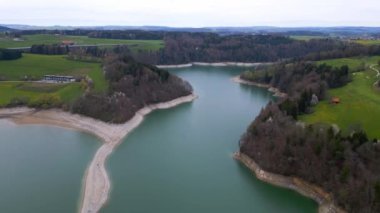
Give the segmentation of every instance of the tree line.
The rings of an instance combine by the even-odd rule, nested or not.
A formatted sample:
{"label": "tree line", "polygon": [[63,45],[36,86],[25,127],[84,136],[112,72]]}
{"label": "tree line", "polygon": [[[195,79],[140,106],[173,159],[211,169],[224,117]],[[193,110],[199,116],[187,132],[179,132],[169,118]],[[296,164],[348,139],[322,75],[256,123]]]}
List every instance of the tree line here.
{"label": "tree line", "polygon": [[30,53],[36,54],[55,55],[64,55],[69,53],[69,47],[64,45],[56,44],[41,44],[39,45],[32,45],[30,51]]}
{"label": "tree line", "polygon": [[93,38],[119,39],[138,40],[162,40],[167,32],[157,31],[131,30],[103,30],[81,29],[76,29],[72,30],[30,30],[14,31],[7,34],[14,37],[20,37],[23,35],[49,34],[54,35],[59,35],[80,36],[87,36]]}
{"label": "tree line", "polygon": [[0,60],[14,60],[18,59],[22,57],[22,52],[18,50],[5,49],[1,49],[0,47]]}

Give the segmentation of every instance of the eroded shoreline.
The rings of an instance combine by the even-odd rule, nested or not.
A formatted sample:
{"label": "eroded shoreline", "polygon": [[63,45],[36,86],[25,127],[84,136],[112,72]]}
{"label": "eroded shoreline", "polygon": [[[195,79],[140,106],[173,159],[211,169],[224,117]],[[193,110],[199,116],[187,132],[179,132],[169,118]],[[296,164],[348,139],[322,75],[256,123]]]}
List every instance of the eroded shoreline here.
{"label": "eroded shoreline", "polygon": [[321,188],[312,184],[308,183],[300,178],[292,177],[288,177],[268,172],[264,170],[252,159],[246,155],[239,152],[235,152],[233,157],[242,163],[252,171],[256,176],[259,180],[281,187],[291,189],[296,191],[304,196],[311,198],[319,204],[318,213],[346,213],[341,208],[335,205],[333,198],[330,194],[326,192]]}
{"label": "eroded shoreline", "polygon": [[19,125],[26,124],[32,124],[51,125],[75,130],[88,133],[96,136],[103,142],[102,146],[97,150],[93,159],[86,170],[84,181],[80,212],[85,213],[91,213],[98,212],[108,199],[111,185],[105,166],[105,162],[116,146],[120,144],[125,137],[142,122],[145,116],[154,110],[159,109],[167,109],[185,103],[190,102],[198,97],[193,94],[166,102],[150,105],[140,109],[132,119],[123,124],[110,124],[91,118],[62,111],[57,109],[51,110],[38,110],[27,108],[22,108],[0,109],[0,118],[5,118]]}

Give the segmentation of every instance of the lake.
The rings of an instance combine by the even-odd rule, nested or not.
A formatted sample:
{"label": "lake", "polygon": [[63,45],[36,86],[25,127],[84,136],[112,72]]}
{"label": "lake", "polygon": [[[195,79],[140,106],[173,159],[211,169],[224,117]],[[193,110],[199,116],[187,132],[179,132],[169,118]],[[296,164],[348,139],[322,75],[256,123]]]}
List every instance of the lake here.
{"label": "lake", "polygon": [[[176,74],[190,82],[199,98],[192,103],[184,104],[171,109],[156,111],[147,116],[143,123],[129,135],[115,151],[107,162],[107,167],[112,183],[109,203],[100,211],[106,213],[128,212],[135,213],[171,213],[216,212],[220,213],[283,212],[295,213],[300,212],[316,212],[318,207],[315,202],[290,190],[276,187],[260,181],[244,166],[232,158],[232,154],[237,151],[239,138],[265,105],[274,97],[264,89],[237,84],[231,81],[232,77],[237,75],[244,70],[240,68],[191,67],[182,69],[171,69],[172,73]],[[5,120],[0,120],[0,212],[15,213],[33,212],[46,213],[60,213],[77,212],[81,197],[82,181],[87,167],[100,145],[99,139],[86,134],[60,128],[36,125],[17,126]]]}
{"label": "lake", "polygon": [[153,212],[158,213],[176,212],[180,213],[209,212],[227,213],[234,212],[240,213],[265,212],[317,212],[318,205],[313,201],[287,189],[280,188],[261,182],[246,168],[232,158],[233,152],[237,151],[239,138],[265,105],[272,99],[272,95],[266,90],[232,83],[231,79],[245,69],[238,68],[192,67],[180,69],[171,69],[172,73],[176,74],[190,82],[199,98],[192,103],[182,105],[172,109],[156,111],[149,115],[139,127],[131,133],[115,151],[107,162],[107,166],[112,184],[112,189],[109,202],[100,212],[107,213],[115,213],[120,212],[143,213]]}
{"label": "lake", "polygon": [[95,137],[85,134],[60,128],[34,125],[17,126],[0,118],[0,212],[9,213],[28,213],[32,212],[45,213],[66,213],[78,211],[82,187],[82,181],[87,167],[100,145],[100,141]]}

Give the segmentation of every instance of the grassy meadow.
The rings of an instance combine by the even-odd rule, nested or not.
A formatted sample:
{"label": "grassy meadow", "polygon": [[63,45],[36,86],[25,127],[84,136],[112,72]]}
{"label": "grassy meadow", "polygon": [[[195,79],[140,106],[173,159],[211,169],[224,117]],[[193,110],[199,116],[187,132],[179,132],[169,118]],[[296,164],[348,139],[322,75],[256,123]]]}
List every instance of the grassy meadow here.
{"label": "grassy meadow", "polygon": [[58,44],[65,40],[69,40],[75,42],[76,45],[101,45],[105,46],[110,45],[129,45],[131,49],[136,51],[139,50],[150,50],[154,51],[162,48],[164,44],[162,40],[134,40],[112,39],[94,38],[90,38],[86,36],[70,36],[62,35],[40,34],[34,35],[23,35],[20,39],[20,41],[16,41],[11,38],[4,35],[0,36],[0,48],[8,48],[29,47],[35,44]]}
{"label": "grassy meadow", "polygon": [[380,39],[378,40],[356,40],[353,42],[359,43],[365,45],[380,45]]}
{"label": "grassy meadow", "polygon": [[0,107],[3,107],[10,103],[14,98],[24,99],[28,102],[32,102],[37,100],[44,96],[49,95],[58,97],[63,103],[71,103],[83,93],[83,90],[80,83],[74,83],[61,85],[49,84],[36,83],[24,82],[0,82]]}
{"label": "grassy meadow", "polygon": [[100,63],[92,63],[75,61],[66,59],[65,56],[53,56],[29,54],[24,54],[21,59],[9,61],[0,61],[0,78],[6,81],[0,81],[0,106],[6,106],[13,98],[19,98],[26,99],[30,101],[40,98],[45,95],[51,95],[59,98],[62,102],[67,103],[71,102],[80,96],[84,91],[84,86],[80,83],[58,84],[51,84],[23,81],[26,77],[37,80],[41,79],[46,74],[56,75],[88,76],[93,80],[95,91],[100,92],[106,91],[108,87],[108,83],[105,79],[102,71]]}
{"label": "grassy meadow", "polygon": [[[374,83],[380,80],[376,75],[377,73],[371,69],[369,69],[369,65],[377,64],[378,60],[380,60],[380,56],[374,57],[352,58],[337,59],[318,62],[321,63],[326,63],[333,66],[340,66],[346,64],[348,65],[353,69],[364,63],[366,68],[361,72],[356,72],[352,74],[352,82],[345,86],[340,88],[329,90],[329,97],[339,97],[341,102],[342,103],[336,105],[330,104],[329,99],[321,102],[314,108],[315,112],[309,115],[302,116],[300,119],[308,123],[324,123],[337,124],[342,129],[344,133],[349,133],[350,129],[360,127],[365,130],[370,138],[380,138],[380,133],[378,126],[380,119],[380,90],[374,86]],[[376,69],[380,69],[378,65]]]}

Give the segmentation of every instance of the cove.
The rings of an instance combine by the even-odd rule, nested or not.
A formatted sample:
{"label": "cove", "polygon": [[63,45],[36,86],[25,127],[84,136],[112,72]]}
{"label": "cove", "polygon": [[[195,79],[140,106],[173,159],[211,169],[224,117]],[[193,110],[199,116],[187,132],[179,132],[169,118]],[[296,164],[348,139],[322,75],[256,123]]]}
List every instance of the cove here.
{"label": "cove", "polygon": [[129,135],[116,149],[107,162],[107,169],[111,179],[112,188],[108,203],[103,208],[100,212],[109,213],[123,212],[140,213],[154,212],[163,213],[179,212],[183,213],[204,212],[237,212],[241,213],[250,212],[317,212],[318,205],[313,201],[287,189],[276,187],[260,181],[246,168],[232,158],[232,154],[238,149],[238,142],[241,135],[258,114],[262,108],[272,99],[272,95],[264,89],[233,83],[230,79],[245,70],[241,68],[223,67],[201,67],[195,66],[188,68],[170,70],[190,82],[199,98],[192,103],[186,104],[167,110],[156,111],[147,116],[143,123]]}
{"label": "cove", "polygon": [[23,125],[19,126],[5,120],[0,119],[0,208],[0,212],[15,213],[26,213],[30,212],[49,213],[62,213],[77,212],[79,207],[79,200],[82,187],[83,178],[88,165],[97,149],[100,147],[100,141],[95,137],[82,133],[55,127],[36,125]]}

